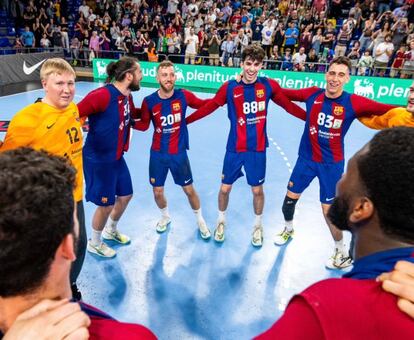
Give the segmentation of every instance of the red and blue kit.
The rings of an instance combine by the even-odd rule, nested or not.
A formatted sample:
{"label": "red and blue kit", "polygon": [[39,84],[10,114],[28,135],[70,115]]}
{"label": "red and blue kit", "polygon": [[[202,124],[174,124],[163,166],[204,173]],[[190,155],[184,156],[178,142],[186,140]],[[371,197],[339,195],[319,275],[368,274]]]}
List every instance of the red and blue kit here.
{"label": "red and blue kit", "polygon": [[337,98],[332,99],[325,96],[325,90],[316,87],[297,90],[282,89],[284,93],[290,100],[306,102],[306,121],[299,148],[299,156],[288,185],[288,190],[300,194],[306,189],[314,178],[318,177],[320,184],[320,199],[322,203],[330,204],[334,198],[336,185],[344,170],[344,138],[353,120],[360,117],[383,114],[395,106],[382,104],[360,96],[344,92]]}
{"label": "red and blue kit", "polygon": [[282,317],[268,330],[254,339],[307,339],[311,340],[330,339],[340,340],[357,339],[373,340],[382,339],[396,339],[407,340],[413,338],[414,330],[414,323],[411,317],[399,310],[397,306],[398,297],[383,290],[380,282],[376,282],[376,277],[383,273],[392,271],[397,261],[402,260],[414,262],[413,254],[414,248],[409,248],[398,248],[375,253],[361,258],[354,262],[353,270],[343,276],[345,278],[323,280],[311,286],[300,294],[293,297]]}
{"label": "red and blue kit", "polygon": [[125,97],[113,84],[108,84],[89,93],[78,105],[81,118],[88,116],[89,130],[83,150],[84,171],[86,186],[86,200],[101,206],[113,205],[115,201],[115,196],[124,196],[132,194],[132,182],[128,168],[123,157],[123,153],[128,150],[130,130],[132,122],[131,117],[137,115],[137,110],[134,106],[131,94]]}
{"label": "red and blue kit", "polygon": [[191,92],[183,89],[175,89],[171,97],[164,99],[160,97],[157,91],[144,98],[141,110],[141,119],[135,122],[134,128],[144,131],[147,130],[152,121],[154,129],[151,151],[149,170],[150,183],[154,186],[163,186],[165,182],[168,171],[171,171],[175,183],[181,186],[190,185],[193,181],[190,164],[186,152],[189,148],[189,138],[186,120],[185,119],[187,108],[189,107],[197,109],[203,106],[208,100],[200,99]]}
{"label": "red and blue kit", "polygon": [[[279,84],[274,80],[260,76],[253,84],[247,84],[233,80],[227,82],[221,86],[214,98],[207,104],[195,112],[186,119],[187,123],[191,123],[206,116],[227,103],[228,109],[228,117],[230,121],[230,130],[226,149],[226,153],[235,153],[235,155],[225,156],[225,160],[223,168],[223,183],[227,184],[231,184],[239,177],[243,175],[240,167],[244,166],[246,172],[250,171],[255,172],[248,175],[248,183],[253,186],[260,185],[264,182],[266,161],[265,152],[268,145],[268,141],[266,129],[269,99],[273,101],[293,115],[304,120],[305,120],[306,114],[300,107],[290,101],[283,93]],[[259,164],[246,165],[249,161],[259,161],[253,157],[246,157],[245,152],[264,153]],[[234,165],[226,164],[226,160],[231,160]],[[239,162],[235,162],[235,158],[239,158]]]}

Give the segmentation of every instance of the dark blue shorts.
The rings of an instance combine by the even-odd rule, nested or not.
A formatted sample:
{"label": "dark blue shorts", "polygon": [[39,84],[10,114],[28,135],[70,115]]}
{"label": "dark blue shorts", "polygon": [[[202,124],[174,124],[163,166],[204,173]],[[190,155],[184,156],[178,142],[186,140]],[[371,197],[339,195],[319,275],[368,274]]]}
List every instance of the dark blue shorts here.
{"label": "dark blue shorts", "polygon": [[193,180],[192,173],[188,157],[186,152],[182,152],[177,154],[170,154],[151,151],[150,157],[149,170],[149,176],[150,184],[155,187],[164,186],[168,171],[171,171],[175,184],[182,186],[186,186],[192,184]]}
{"label": "dark blue shorts", "polygon": [[336,163],[319,163],[299,157],[294,168],[287,187],[288,190],[294,193],[301,194],[310,184],[315,177],[318,178],[320,186],[320,202],[326,204],[331,204],[336,194],[336,185],[343,173],[344,169],[344,161]]}
{"label": "dark blue shorts", "polygon": [[243,176],[242,166],[246,173],[247,181],[250,186],[258,186],[263,184],[265,180],[266,168],[266,152],[234,152],[226,151],[223,167],[222,176],[222,183],[232,185],[238,178]]}
{"label": "dark blue shorts", "polygon": [[123,157],[116,161],[110,162],[94,162],[84,156],[83,165],[86,188],[86,200],[90,201],[99,206],[105,206],[114,205],[116,196],[127,196],[133,193],[131,177],[126,163]]}

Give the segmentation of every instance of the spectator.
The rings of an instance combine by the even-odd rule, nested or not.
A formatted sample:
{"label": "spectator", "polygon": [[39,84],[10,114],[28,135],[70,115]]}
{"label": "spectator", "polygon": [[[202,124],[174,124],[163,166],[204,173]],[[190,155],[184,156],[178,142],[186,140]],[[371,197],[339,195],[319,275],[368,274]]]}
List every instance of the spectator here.
{"label": "spectator", "polygon": [[62,49],[63,43],[63,38],[61,30],[61,26],[60,25],[56,27],[53,29],[52,36],[52,37],[53,44],[55,51],[59,51]]}
{"label": "spectator", "polygon": [[89,11],[90,9],[88,5],[87,5],[85,0],[83,1],[81,6],[79,6],[78,12],[82,13],[84,18],[87,19],[89,15],[90,11]]}
{"label": "spectator", "polygon": [[238,33],[234,39],[234,45],[235,43],[234,52],[234,56],[233,60],[234,64],[235,67],[239,67],[240,65],[241,56],[244,49],[248,46],[249,42],[247,35],[245,35],[244,30],[245,29],[239,29]]}
{"label": "spectator", "polygon": [[70,48],[72,59],[72,63],[75,67],[78,64],[79,60],[79,53],[81,46],[81,44],[78,38],[76,36],[74,37],[73,37],[71,41]]}
{"label": "spectator", "polygon": [[355,75],[356,74],[356,70],[359,60],[361,56],[360,47],[360,43],[359,41],[355,41],[355,42],[347,56],[350,59],[351,63],[351,75]]}
{"label": "spectator", "polygon": [[[21,37],[21,41],[22,43],[25,48],[35,47],[35,38],[33,32],[30,31],[30,27],[27,25],[25,26],[25,30],[22,34]],[[30,52],[30,49],[29,50]]]}
{"label": "spectator", "polygon": [[312,45],[312,36],[311,29],[312,25],[309,25],[305,27],[303,32],[300,34],[299,41],[299,46],[304,47],[305,51],[305,53],[308,53]]}
{"label": "spectator", "polygon": [[372,14],[363,24],[363,28],[361,36],[359,40],[361,45],[361,50],[364,51],[368,49],[372,49],[372,46],[373,38],[372,38],[374,30],[375,30],[376,22],[374,18],[374,14]]}
{"label": "spectator", "polygon": [[358,75],[363,76],[369,75],[369,72],[373,65],[374,61],[373,56],[372,58],[371,53],[369,50],[365,50],[363,55],[361,57],[357,64],[358,68]]}
{"label": "spectator", "polygon": [[176,13],[178,9],[179,1],[177,0],[168,0],[167,7],[167,14],[168,14],[170,19],[172,19],[174,18]]}
{"label": "spectator", "polygon": [[299,34],[299,30],[296,28],[295,23],[296,22],[292,21],[288,24],[289,26],[285,33],[285,42],[284,49],[286,50],[288,49],[293,52],[295,51],[295,47],[297,43],[297,41]]}
{"label": "spectator", "polygon": [[290,48],[286,48],[285,51],[285,53],[282,59],[282,61],[281,70],[288,71],[292,71],[293,69],[293,65],[291,53],[291,49]]}
{"label": "spectator", "polygon": [[409,45],[410,49],[404,53],[404,58],[405,59],[401,73],[401,78],[412,78],[414,74],[414,40],[411,40]]}
{"label": "spectator", "polygon": [[395,77],[400,75],[400,72],[402,68],[402,66],[405,60],[404,56],[405,56],[406,47],[405,45],[401,45],[395,54],[394,59],[391,66],[390,77],[394,78]]}
{"label": "spectator", "polygon": [[188,12],[191,17],[194,18],[198,15],[199,9],[198,5],[195,0],[191,0],[191,2],[188,6]]}
{"label": "spectator", "polygon": [[51,46],[51,42],[47,37],[46,33],[43,33],[42,38],[40,41],[40,47],[42,47],[44,49],[49,49]]}
{"label": "spectator", "polygon": [[401,18],[396,21],[396,22],[391,28],[392,33],[393,37],[392,38],[392,42],[394,46],[395,49],[398,50],[400,46],[406,39],[408,35],[408,22],[407,18]]}
{"label": "spectator", "polygon": [[269,58],[270,57],[271,49],[273,41],[273,36],[274,28],[271,21],[268,21],[266,25],[263,28],[261,32],[262,39],[261,42],[262,46],[265,51],[265,58]]}
{"label": "spectator", "polygon": [[337,42],[335,48],[335,57],[343,56],[346,54],[347,48],[348,45],[352,35],[352,32],[350,28],[348,23],[345,23],[340,30],[337,37]]}
{"label": "spectator", "polygon": [[262,34],[263,26],[260,20],[260,17],[256,17],[254,21],[251,26],[252,30],[252,43],[260,43],[262,39]]}
{"label": "spectator", "polygon": [[110,58],[111,56],[108,52],[111,48],[111,43],[110,39],[106,36],[106,32],[104,31],[102,31],[99,37],[99,46],[98,50],[102,51],[101,55],[99,56],[102,58]]}
{"label": "spectator", "polygon": [[387,67],[391,57],[393,55],[394,47],[391,41],[392,39],[391,34],[390,36],[389,34],[385,36],[385,41],[379,44],[376,48],[374,52],[375,52],[374,71],[374,75],[384,76]]}
{"label": "spectator", "polygon": [[218,30],[215,28],[213,28],[212,32],[209,36],[209,47],[208,51],[209,55],[209,64],[212,65],[218,66],[220,61],[219,59],[220,49],[221,40],[218,34]]}
{"label": "spectator", "polygon": [[292,58],[293,66],[293,70],[296,71],[305,71],[305,64],[307,56],[306,56],[304,47],[300,47],[298,52],[295,53]]}
{"label": "spectator", "polygon": [[274,45],[271,54],[271,56],[268,60],[266,64],[266,69],[271,69],[276,70],[280,69],[281,57],[279,53],[279,47],[276,45]]}
{"label": "spectator", "polygon": [[382,28],[379,29],[373,33],[372,37],[373,41],[373,45],[371,48],[373,51],[374,54],[377,47],[380,43],[384,42],[386,36],[391,34],[391,27],[389,23],[387,21]]}
{"label": "spectator", "polygon": [[189,35],[185,38],[184,44],[186,45],[184,63],[187,64],[190,62],[190,64],[194,64],[196,55],[199,47],[199,42],[197,34],[196,36],[193,28],[191,26]]}
{"label": "spectator", "polygon": [[307,72],[317,72],[318,63],[319,61],[318,56],[315,49],[313,48],[311,48],[307,56],[307,61],[305,65],[305,68]]}
{"label": "spectator", "polygon": [[228,66],[232,68],[233,64],[234,42],[232,37],[231,34],[228,34],[225,41],[224,40],[221,46],[222,54],[222,66]]}
{"label": "spectator", "polygon": [[336,31],[333,25],[330,21],[327,25],[327,27],[324,33],[324,37],[322,41],[322,44],[323,48],[326,48],[330,50],[334,48],[333,47],[336,37]]}
{"label": "spectator", "polygon": [[318,28],[315,35],[313,36],[312,41],[312,49],[314,49],[316,54],[318,55],[319,54],[321,50],[322,42],[324,38],[322,34],[322,29],[320,28]]}

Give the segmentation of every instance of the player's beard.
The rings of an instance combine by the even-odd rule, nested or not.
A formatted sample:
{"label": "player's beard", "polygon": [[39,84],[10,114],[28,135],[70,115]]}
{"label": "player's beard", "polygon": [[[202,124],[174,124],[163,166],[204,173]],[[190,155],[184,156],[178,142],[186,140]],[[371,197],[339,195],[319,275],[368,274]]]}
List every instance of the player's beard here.
{"label": "player's beard", "polygon": [[134,92],[134,91],[138,91],[140,88],[140,83],[135,77],[135,75],[133,79],[133,80],[129,86],[129,89]]}
{"label": "player's beard", "polygon": [[328,217],[332,224],[334,224],[338,229],[343,230],[349,231],[350,229],[348,223],[348,218],[349,206],[348,202],[344,199],[340,197],[336,197],[333,202],[328,212]]}
{"label": "player's beard", "polygon": [[167,93],[171,93],[174,89],[174,85],[173,83],[169,90],[167,87],[160,83],[160,86],[163,91],[163,92]]}

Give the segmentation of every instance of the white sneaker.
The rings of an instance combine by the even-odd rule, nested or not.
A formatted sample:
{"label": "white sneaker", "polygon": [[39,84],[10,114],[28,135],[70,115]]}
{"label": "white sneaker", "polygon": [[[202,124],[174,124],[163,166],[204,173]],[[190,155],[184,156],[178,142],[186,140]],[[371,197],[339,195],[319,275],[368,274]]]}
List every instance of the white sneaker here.
{"label": "white sneaker", "polygon": [[274,244],[280,246],[285,245],[288,241],[292,239],[294,232],[294,230],[288,231],[286,227],[285,227],[282,232],[278,233],[275,238],[274,240]]}
{"label": "white sneaker", "polygon": [[224,230],[225,228],[225,223],[223,222],[218,222],[217,226],[214,232],[214,239],[216,242],[220,242],[220,243],[224,242],[225,238]]}
{"label": "white sneaker", "polygon": [[96,255],[107,258],[111,258],[115,256],[116,255],[116,251],[103,242],[96,246],[91,243],[91,240],[88,240],[87,249],[90,253],[96,254]]}
{"label": "white sneaker", "polygon": [[130,237],[126,235],[121,233],[117,230],[116,230],[113,232],[109,230],[105,227],[102,234],[102,237],[107,240],[115,241],[121,244],[125,245],[130,243]]}
{"label": "white sneaker", "polygon": [[331,269],[343,269],[348,267],[352,265],[353,264],[353,260],[352,259],[349,255],[345,254],[337,249],[335,249],[334,253],[328,260],[325,265],[326,268]]}
{"label": "white sneaker", "polygon": [[162,233],[166,231],[171,222],[171,219],[168,217],[162,217],[161,220],[158,221],[156,226],[156,230],[158,233]]}
{"label": "white sneaker", "polygon": [[261,247],[263,244],[263,227],[260,225],[254,227],[252,235],[252,240],[251,242],[253,246],[257,247]]}
{"label": "white sneaker", "polygon": [[199,232],[202,239],[207,240],[211,238],[211,233],[204,220],[202,220],[197,222],[199,228]]}

